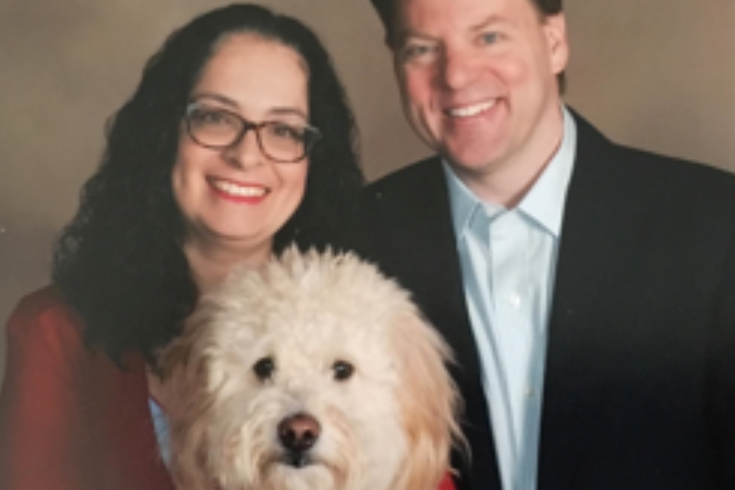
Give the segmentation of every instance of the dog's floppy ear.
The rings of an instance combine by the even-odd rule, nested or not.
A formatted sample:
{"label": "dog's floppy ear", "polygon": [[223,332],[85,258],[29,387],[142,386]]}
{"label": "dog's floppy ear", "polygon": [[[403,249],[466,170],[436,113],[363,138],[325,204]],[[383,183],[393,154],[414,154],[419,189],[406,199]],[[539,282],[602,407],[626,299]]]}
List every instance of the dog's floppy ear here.
{"label": "dog's floppy ear", "polygon": [[399,369],[400,383],[397,395],[408,445],[407,460],[401,475],[393,487],[397,490],[420,490],[437,488],[442,476],[450,469],[449,456],[453,443],[463,444],[463,440],[456,417],[459,410],[460,400],[457,390],[446,368],[446,363],[451,362],[450,349],[434,329],[427,324],[416,309],[413,308],[397,318],[390,331],[391,341],[396,351],[396,362],[400,363]]}
{"label": "dog's floppy ear", "polygon": [[[206,331],[203,325],[207,323],[207,315],[202,312],[202,304],[207,302],[200,299],[196,309],[183,323],[181,333],[157,353],[156,372],[164,382],[169,381],[175,372],[187,369],[190,363],[194,361],[195,354],[194,350],[198,344],[202,342],[202,337]],[[211,305],[207,305],[206,311],[211,309]],[[178,373],[178,375],[183,375],[183,373]]]}
{"label": "dog's floppy ear", "polygon": [[170,380],[176,370],[184,368],[189,362],[191,355],[192,343],[185,341],[182,337],[178,337],[161,350],[157,359],[156,372],[164,382]]}
{"label": "dog's floppy ear", "polygon": [[211,483],[206,476],[206,468],[208,456],[204,451],[209,428],[198,422],[212,400],[207,388],[208,380],[204,350],[206,339],[208,312],[200,309],[186,320],[182,333],[160,352],[158,359],[158,373],[164,382],[164,388],[170,403],[167,407],[167,413],[169,420],[169,443],[171,447],[171,471],[176,484],[182,488],[195,490],[211,488]]}

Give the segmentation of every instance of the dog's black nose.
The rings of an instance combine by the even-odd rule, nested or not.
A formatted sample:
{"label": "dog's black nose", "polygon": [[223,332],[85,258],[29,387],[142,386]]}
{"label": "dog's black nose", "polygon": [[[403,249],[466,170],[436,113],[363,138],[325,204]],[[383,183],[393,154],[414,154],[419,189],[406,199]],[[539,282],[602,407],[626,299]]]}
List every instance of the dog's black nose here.
{"label": "dog's black nose", "polygon": [[278,427],[278,432],[281,442],[285,448],[294,451],[305,451],[311,448],[319,438],[320,434],[320,426],[317,420],[309,414],[302,413],[298,413],[282,420]]}

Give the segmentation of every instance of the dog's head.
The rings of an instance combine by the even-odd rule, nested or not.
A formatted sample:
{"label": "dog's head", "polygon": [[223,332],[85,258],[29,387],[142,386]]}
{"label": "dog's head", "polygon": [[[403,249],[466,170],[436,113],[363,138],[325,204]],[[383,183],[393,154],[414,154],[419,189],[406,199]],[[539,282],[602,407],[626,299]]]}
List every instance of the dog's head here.
{"label": "dog's head", "polygon": [[289,250],[278,260],[273,260],[257,271],[241,269],[233,272],[220,289],[202,298],[180,338],[164,351],[160,362],[172,396],[170,417],[173,473],[183,488],[211,488],[213,484],[228,490],[424,490],[435,488],[447,468],[450,445],[459,437],[455,416],[458,398],[444,364],[450,359],[446,345],[423,319],[406,292],[371,266],[351,255],[316,254]]}

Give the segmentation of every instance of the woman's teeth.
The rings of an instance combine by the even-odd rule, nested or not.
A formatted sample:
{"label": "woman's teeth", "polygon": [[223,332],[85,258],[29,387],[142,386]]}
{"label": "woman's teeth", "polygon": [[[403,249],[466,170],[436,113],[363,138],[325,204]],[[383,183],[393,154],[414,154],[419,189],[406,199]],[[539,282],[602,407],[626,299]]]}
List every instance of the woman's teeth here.
{"label": "woman's teeth", "polygon": [[253,197],[257,197],[264,196],[267,192],[265,188],[260,186],[244,186],[225,181],[211,181],[212,185],[221,191],[232,196]]}

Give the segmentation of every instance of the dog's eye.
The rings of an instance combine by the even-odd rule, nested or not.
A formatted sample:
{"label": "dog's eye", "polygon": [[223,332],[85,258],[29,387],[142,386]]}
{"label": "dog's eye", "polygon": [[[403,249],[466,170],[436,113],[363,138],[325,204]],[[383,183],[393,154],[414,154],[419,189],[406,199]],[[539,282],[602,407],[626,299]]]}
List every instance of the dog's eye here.
{"label": "dog's eye", "polygon": [[272,374],[275,369],[275,365],[273,361],[270,357],[266,357],[257,361],[253,366],[253,370],[257,377],[261,380],[266,380],[270,378]]}
{"label": "dog's eye", "polygon": [[332,369],[334,373],[334,379],[338,381],[342,381],[346,380],[350,378],[354,372],[354,367],[350,363],[343,361],[337,361],[333,364]]}

